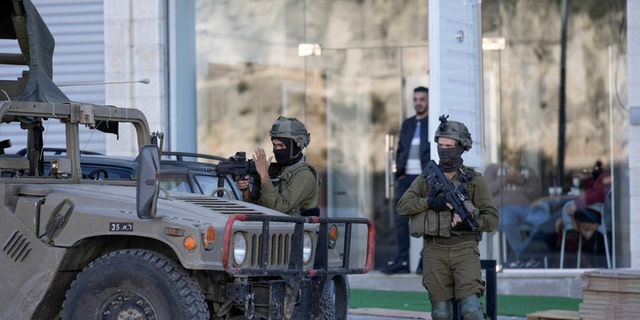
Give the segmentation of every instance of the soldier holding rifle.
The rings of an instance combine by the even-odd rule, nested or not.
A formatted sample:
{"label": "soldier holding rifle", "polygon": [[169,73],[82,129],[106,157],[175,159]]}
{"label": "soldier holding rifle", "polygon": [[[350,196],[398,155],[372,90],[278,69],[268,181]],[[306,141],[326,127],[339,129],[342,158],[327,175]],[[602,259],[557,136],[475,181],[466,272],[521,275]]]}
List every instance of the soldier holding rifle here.
{"label": "soldier holding rifle", "polygon": [[236,181],[237,188],[242,190],[244,199],[282,212],[294,216],[319,216],[318,197],[320,181],[314,168],[306,162],[302,150],[310,143],[310,135],[303,123],[297,119],[280,116],[273,124],[269,132],[271,139],[276,163],[271,163],[272,157],[267,158],[265,149],[258,147],[254,151],[253,160],[259,180],[252,186],[258,190],[249,190],[250,183],[248,175]]}
{"label": "soldier holding rifle", "polygon": [[478,245],[482,237],[482,232],[492,232],[498,223],[498,213],[491,196],[491,192],[482,175],[463,165],[462,153],[469,150],[472,145],[471,135],[466,126],[460,122],[447,120],[448,116],[440,116],[440,124],[435,133],[435,140],[439,157],[439,164],[432,163],[426,166],[423,175],[417,177],[399,201],[398,206],[399,214],[410,217],[411,236],[424,238],[423,261],[424,266],[423,285],[428,291],[432,307],[431,315],[434,320],[449,320],[453,316],[453,301],[458,301],[460,313],[465,320],[486,319],[480,299],[486,289],[481,274],[480,255]]}

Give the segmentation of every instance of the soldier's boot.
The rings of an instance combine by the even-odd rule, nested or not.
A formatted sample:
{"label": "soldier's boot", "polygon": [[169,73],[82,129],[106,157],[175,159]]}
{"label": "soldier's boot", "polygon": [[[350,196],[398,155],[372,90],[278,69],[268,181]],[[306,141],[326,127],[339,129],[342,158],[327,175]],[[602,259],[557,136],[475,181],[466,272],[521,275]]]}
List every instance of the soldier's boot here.
{"label": "soldier's boot", "polygon": [[449,299],[449,301],[436,302],[432,302],[432,309],[431,314],[432,320],[451,320],[453,315],[452,310],[452,303]]}
{"label": "soldier's boot", "polygon": [[483,310],[480,298],[476,295],[469,296],[471,297],[464,298],[460,300],[460,312],[464,320],[485,320],[486,316]]}

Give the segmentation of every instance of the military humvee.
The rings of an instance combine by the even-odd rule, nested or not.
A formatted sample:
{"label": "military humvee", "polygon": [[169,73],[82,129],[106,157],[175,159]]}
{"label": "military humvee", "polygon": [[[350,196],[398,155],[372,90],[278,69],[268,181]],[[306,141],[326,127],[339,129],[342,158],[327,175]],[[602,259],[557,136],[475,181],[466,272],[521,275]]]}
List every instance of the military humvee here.
{"label": "military humvee", "polygon": [[[348,300],[347,274],[367,273],[371,267],[373,226],[368,218],[292,217],[266,208],[239,201],[203,195],[170,192],[159,187],[159,151],[156,135],[151,133],[144,115],[137,109],[82,103],[70,101],[51,80],[52,37],[30,0],[0,1],[0,39],[17,39],[21,53],[0,54],[0,64],[25,65],[29,67],[17,80],[0,80],[0,134],[8,127],[25,132],[23,141],[0,141],[0,232],[3,253],[0,257],[0,319],[292,319],[345,318]],[[93,134],[122,134],[128,130],[136,135],[140,151],[137,160],[137,177],[118,179],[90,179],[82,175],[80,163],[80,138],[85,130]],[[51,159],[45,176],[43,151],[48,142],[46,133],[52,121],[65,127],[66,155]],[[6,154],[3,149],[15,144],[28,149],[25,156]]]}

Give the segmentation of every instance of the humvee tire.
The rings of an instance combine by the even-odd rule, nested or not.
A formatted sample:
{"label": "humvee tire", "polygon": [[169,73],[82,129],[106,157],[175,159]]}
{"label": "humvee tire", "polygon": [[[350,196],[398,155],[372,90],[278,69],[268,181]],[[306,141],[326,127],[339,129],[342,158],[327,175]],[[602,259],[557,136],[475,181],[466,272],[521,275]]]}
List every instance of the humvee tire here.
{"label": "humvee tire", "polygon": [[348,284],[344,276],[341,275],[337,275],[325,284],[326,286],[320,302],[323,306],[323,309],[326,310],[320,319],[327,320],[338,320],[347,319],[349,294]]}
{"label": "humvee tire", "polygon": [[347,319],[349,298],[349,294],[350,290],[346,275],[338,275],[340,276],[335,276],[331,282],[334,288],[333,296],[335,300],[334,302],[335,314],[335,319]]}
{"label": "humvee tire", "polygon": [[185,319],[210,319],[204,296],[197,282],[191,278],[183,268],[171,260],[155,252],[131,249],[113,252],[95,260],[85,267],[73,282],[66,294],[66,298],[63,304],[61,316],[63,320],[88,319],[147,319],[162,320]]}

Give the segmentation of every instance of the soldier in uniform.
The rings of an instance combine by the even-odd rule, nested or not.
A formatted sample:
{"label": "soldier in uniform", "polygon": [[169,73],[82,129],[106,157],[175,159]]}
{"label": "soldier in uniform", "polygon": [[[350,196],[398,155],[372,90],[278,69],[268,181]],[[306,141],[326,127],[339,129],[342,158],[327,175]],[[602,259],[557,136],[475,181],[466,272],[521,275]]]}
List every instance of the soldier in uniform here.
{"label": "soldier in uniform", "polygon": [[305,215],[319,215],[319,210],[317,206],[319,187],[319,180],[315,169],[305,161],[302,151],[310,142],[310,135],[303,123],[294,118],[289,118],[280,116],[272,125],[270,132],[276,163],[271,163],[272,157],[267,158],[265,150],[258,146],[254,152],[253,158],[260,181],[254,181],[254,187],[259,186],[259,192],[251,192],[249,188],[250,182],[248,176],[236,182],[237,187],[242,190],[244,199],[294,216]]}
{"label": "soldier in uniform", "polygon": [[423,286],[427,289],[432,307],[431,315],[434,320],[450,320],[453,314],[453,301],[457,299],[460,309],[460,313],[465,320],[486,319],[480,299],[485,290],[485,284],[481,276],[480,255],[478,245],[482,237],[482,232],[492,232],[498,223],[498,213],[493,201],[489,187],[481,174],[463,165],[462,153],[469,150],[472,145],[471,134],[463,123],[455,121],[447,121],[448,117],[442,116],[435,134],[435,140],[439,157],[439,167],[455,188],[467,196],[473,206],[469,214],[477,223],[477,229],[473,232],[452,208],[451,204],[447,202],[442,191],[431,188],[424,175],[418,176],[399,201],[398,210],[401,215],[412,217],[426,212],[423,257],[424,270],[423,275]]}

